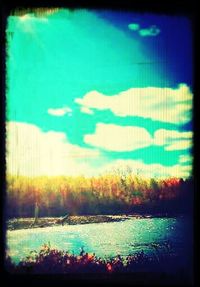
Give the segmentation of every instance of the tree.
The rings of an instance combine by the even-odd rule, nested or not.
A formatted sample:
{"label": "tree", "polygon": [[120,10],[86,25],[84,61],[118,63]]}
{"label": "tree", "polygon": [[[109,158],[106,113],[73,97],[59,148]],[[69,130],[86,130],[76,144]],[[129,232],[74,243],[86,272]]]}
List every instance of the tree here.
{"label": "tree", "polygon": [[38,202],[36,200],[35,204],[34,215],[34,223],[32,224],[36,224],[38,222],[39,208]]}

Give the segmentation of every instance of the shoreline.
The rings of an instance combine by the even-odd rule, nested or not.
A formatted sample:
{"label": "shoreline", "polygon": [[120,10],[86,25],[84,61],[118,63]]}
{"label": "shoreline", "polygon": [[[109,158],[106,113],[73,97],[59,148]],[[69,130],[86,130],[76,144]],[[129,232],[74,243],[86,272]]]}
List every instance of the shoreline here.
{"label": "shoreline", "polygon": [[7,230],[31,229],[34,228],[43,228],[51,226],[68,225],[89,224],[93,223],[114,222],[122,221],[126,220],[130,218],[130,216],[122,215],[82,215],[78,216],[68,216],[63,223],[63,218],[61,217],[46,217],[38,218],[37,222],[34,225],[34,218],[16,218],[7,220]]}
{"label": "shoreline", "polygon": [[35,218],[15,218],[7,220],[7,225],[6,223],[7,230],[11,230],[9,231],[22,229],[43,228],[52,226],[67,225],[90,224],[93,223],[101,223],[116,222],[128,220],[132,218],[139,219],[147,218],[164,217],[174,217],[174,215],[160,214],[155,214],[151,215],[149,214],[143,215],[137,214],[123,215],[75,215],[69,216],[63,220],[63,217],[44,217],[38,218],[37,222],[35,224],[34,222]]}

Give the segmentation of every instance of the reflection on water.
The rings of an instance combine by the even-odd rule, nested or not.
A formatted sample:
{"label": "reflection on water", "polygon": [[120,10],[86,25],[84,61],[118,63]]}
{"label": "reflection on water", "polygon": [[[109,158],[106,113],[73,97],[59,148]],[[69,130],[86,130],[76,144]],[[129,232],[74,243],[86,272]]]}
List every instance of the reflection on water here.
{"label": "reflection on water", "polygon": [[7,243],[8,253],[12,258],[13,261],[17,262],[28,255],[31,250],[39,250],[44,243],[50,242],[51,246],[63,250],[76,254],[80,253],[81,247],[84,247],[84,250],[90,253],[94,253],[98,256],[105,258],[112,257],[118,255],[125,256],[142,250],[149,254],[153,254],[155,250],[151,243],[159,243],[159,251],[166,252],[166,242],[170,243],[170,252],[181,252],[185,246],[188,237],[187,220],[182,217],[177,218],[130,218],[125,221],[104,223],[96,223],[80,225],[67,225],[63,226],[29,229],[10,231],[7,232]]}

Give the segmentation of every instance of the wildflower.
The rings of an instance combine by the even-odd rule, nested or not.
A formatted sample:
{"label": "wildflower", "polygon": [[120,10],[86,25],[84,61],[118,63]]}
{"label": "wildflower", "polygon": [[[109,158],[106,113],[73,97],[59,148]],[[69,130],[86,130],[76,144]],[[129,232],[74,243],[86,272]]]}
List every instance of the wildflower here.
{"label": "wildflower", "polygon": [[112,267],[110,263],[107,263],[106,266],[108,271],[111,272],[112,271]]}
{"label": "wildflower", "polygon": [[69,265],[70,264],[70,260],[68,259],[67,258],[66,264]]}

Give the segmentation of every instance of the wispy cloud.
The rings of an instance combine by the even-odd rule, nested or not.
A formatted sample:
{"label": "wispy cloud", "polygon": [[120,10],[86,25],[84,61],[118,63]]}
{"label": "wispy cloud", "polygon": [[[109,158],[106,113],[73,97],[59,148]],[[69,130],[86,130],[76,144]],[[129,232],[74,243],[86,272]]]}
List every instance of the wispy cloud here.
{"label": "wispy cloud", "polygon": [[140,29],[140,25],[137,23],[130,23],[128,26],[129,29],[133,31],[138,31]]}
{"label": "wispy cloud", "polygon": [[83,106],[82,108],[81,106],[81,110],[80,108],[81,112],[89,114],[92,114],[90,115],[94,114],[93,110],[90,109],[90,108]]}
{"label": "wispy cloud", "polygon": [[167,166],[160,164],[147,164],[145,163],[141,160],[134,160],[128,159],[130,160],[118,159],[120,160],[115,160],[105,166],[105,172],[112,172],[115,170],[127,170],[127,166],[133,173],[143,177],[152,178],[169,178],[167,177],[188,178],[191,174],[192,170],[192,166],[191,164],[185,165],[178,164],[171,166]]}
{"label": "wispy cloud", "polygon": [[146,28],[140,28],[140,25],[137,23],[130,23],[128,26],[129,29],[136,32],[142,37],[148,37],[157,36],[161,31],[156,25],[152,25]]}
{"label": "wispy cloud", "polygon": [[158,36],[156,35],[160,34],[160,29],[155,25],[150,26],[149,28],[141,29],[139,31],[140,36],[145,37],[147,37]]}
{"label": "wispy cloud", "polygon": [[180,84],[177,89],[169,88],[154,87],[138,88],[132,88],[128,90],[122,92],[113,96],[108,96],[101,93],[97,91],[92,91],[86,94],[83,98],[79,98],[75,99],[75,102],[84,107],[96,109],[100,110],[104,110],[108,109],[112,111],[115,115],[120,117],[133,116],[137,116],[145,118],[149,118],[156,121],[172,123],[180,125],[191,121],[192,101],[193,96],[191,91],[189,87],[185,84]]}
{"label": "wispy cloud", "polygon": [[179,163],[182,163],[180,164],[185,163],[191,164],[193,160],[193,158],[190,154],[188,155],[180,155],[179,158]]}
{"label": "wispy cloud", "polygon": [[65,116],[63,115],[67,114],[71,115],[72,111],[72,109],[68,107],[62,107],[64,108],[52,109],[54,108],[49,108],[47,112],[49,112],[47,113],[53,116]]}
{"label": "wispy cloud", "polygon": [[184,150],[188,149],[192,147],[192,142],[193,132],[191,131],[185,132],[181,132],[173,130],[159,129],[154,134],[154,144],[158,145],[163,146],[166,151],[180,150]]}

